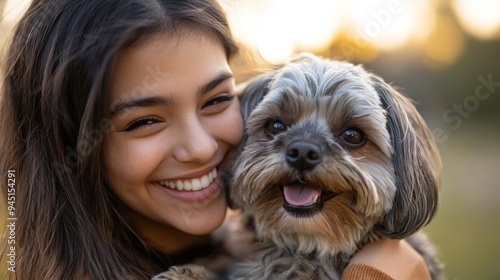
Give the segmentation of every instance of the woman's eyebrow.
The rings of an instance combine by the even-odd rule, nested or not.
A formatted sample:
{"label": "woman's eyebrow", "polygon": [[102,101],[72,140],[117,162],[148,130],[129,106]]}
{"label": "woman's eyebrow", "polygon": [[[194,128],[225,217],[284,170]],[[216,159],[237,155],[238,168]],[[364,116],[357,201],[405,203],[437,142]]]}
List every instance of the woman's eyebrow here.
{"label": "woman's eyebrow", "polygon": [[[111,113],[111,117],[121,114],[125,111],[132,108],[139,107],[164,106],[171,106],[175,103],[171,98],[163,96],[152,96],[150,97],[134,98],[127,100],[122,101],[113,106]],[[198,95],[201,96],[206,93],[212,90],[220,84],[230,79],[234,78],[233,74],[225,71],[220,73],[216,77],[200,87]]]}
{"label": "woman's eyebrow", "polygon": [[226,81],[227,80],[234,78],[233,73],[229,72],[224,71],[224,72],[219,73],[216,77],[207,83],[200,87],[199,92],[199,96],[201,96],[206,93],[212,90],[220,84]]}
{"label": "woman's eyebrow", "polygon": [[122,101],[118,103],[112,108],[111,113],[111,117],[121,114],[125,111],[132,108],[139,107],[163,106],[170,106],[174,103],[172,99],[164,96],[152,96],[150,97],[145,97],[126,100]]}

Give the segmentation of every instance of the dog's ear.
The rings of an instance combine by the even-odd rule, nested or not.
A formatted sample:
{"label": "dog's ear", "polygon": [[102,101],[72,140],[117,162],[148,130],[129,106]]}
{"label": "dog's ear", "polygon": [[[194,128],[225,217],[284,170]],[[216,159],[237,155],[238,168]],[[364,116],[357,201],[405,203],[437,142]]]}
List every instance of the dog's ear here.
{"label": "dog's ear", "polygon": [[396,193],[393,206],[378,225],[378,230],[385,236],[393,238],[403,238],[414,233],[430,222],[436,213],[439,197],[439,190],[441,167],[441,163],[435,142],[427,126],[409,98],[405,97],[375,75],[372,79],[376,90],[387,113],[387,128],[391,137],[391,143],[393,147],[392,162],[394,166],[396,179]]}
{"label": "dog's ear", "polygon": [[275,71],[269,71],[268,73],[262,74],[251,80],[245,88],[240,96],[240,103],[243,120],[245,124],[252,111],[253,111],[262,100],[267,93],[269,89],[269,85],[275,75]]}
{"label": "dog's ear", "polygon": [[226,192],[226,197],[228,206],[233,209],[239,207],[234,202],[231,196],[232,182],[234,166],[247,140],[248,136],[246,132],[246,126],[248,118],[252,112],[262,100],[269,90],[269,85],[275,74],[274,70],[263,74],[251,80],[245,88],[240,96],[240,105],[243,121],[245,125],[245,130],[242,141],[237,148],[230,162],[225,175],[224,180]]}

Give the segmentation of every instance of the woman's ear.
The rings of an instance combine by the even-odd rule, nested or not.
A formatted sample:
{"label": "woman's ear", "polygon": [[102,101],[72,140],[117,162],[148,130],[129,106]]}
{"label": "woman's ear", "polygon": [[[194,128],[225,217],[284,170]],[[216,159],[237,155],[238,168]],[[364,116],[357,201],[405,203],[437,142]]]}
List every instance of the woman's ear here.
{"label": "woman's ear", "polygon": [[377,77],[373,77],[374,86],[387,113],[387,129],[390,135],[393,148],[392,162],[395,170],[396,186],[397,190],[391,210],[385,215],[376,228],[385,236],[392,238],[403,238],[414,233],[429,223],[436,213],[439,199],[439,191],[441,167],[441,163],[438,151],[432,135],[424,121],[410,100]]}
{"label": "woman's ear", "polygon": [[242,140],[235,152],[228,166],[224,180],[226,188],[226,197],[228,206],[234,209],[238,207],[231,197],[232,188],[238,188],[238,186],[233,186],[232,182],[234,166],[247,140],[248,136],[246,132],[246,127],[248,118],[252,112],[262,100],[268,91],[269,85],[273,78],[275,73],[272,71],[258,76],[250,81],[239,96],[240,98],[240,106],[245,129]]}

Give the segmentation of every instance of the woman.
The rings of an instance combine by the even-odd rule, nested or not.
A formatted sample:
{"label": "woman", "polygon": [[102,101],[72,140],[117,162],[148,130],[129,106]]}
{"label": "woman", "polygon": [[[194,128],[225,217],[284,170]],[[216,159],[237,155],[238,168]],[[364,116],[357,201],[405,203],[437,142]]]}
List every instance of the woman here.
{"label": "woman", "polygon": [[[224,174],[225,166],[242,136],[242,123],[237,99],[234,94],[234,78],[227,62],[237,51],[221,8],[213,0],[174,1],[62,0],[34,0],[17,26],[7,58],[1,108],[2,123],[0,168],[3,175],[14,169],[16,175],[15,194],[15,232],[15,272],[8,275],[20,279],[146,279],[170,266],[188,263],[197,257],[213,254],[218,249],[211,245],[209,236],[224,220],[226,205],[221,178]],[[415,257],[414,252],[397,241],[386,240],[358,253],[349,272],[366,274],[372,277],[389,277],[400,264],[392,261],[411,260],[408,267],[396,270],[413,276],[427,273],[422,261]],[[12,248],[6,235],[2,242],[4,258]],[[7,196],[9,187],[2,178],[2,194]],[[2,214],[7,206],[2,202]]]}

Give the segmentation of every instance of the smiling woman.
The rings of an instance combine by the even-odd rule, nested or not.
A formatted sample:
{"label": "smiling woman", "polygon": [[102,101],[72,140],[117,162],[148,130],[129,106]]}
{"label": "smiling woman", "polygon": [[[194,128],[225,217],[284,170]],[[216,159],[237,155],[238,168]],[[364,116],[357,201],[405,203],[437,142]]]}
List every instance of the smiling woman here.
{"label": "smiling woman", "polygon": [[[19,218],[16,227],[16,273],[7,275],[18,280],[35,276],[41,279],[147,279],[172,265],[187,262],[196,256],[209,254],[214,251],[209,234],[222,223],[226,212],[226,203],[221,178],[234,149],[242,137],[242,123],[238,100],[234,94],[234,79],[228,62],[237,50],[224,15],[217,2],[209,0],[175,1],[131,1],[69,0],[47,1],[33,1],[15,28],[9,51],[1,100],[0,173],[17,170],[16,208]],[[3,238],[1,245],[2,260],[7,244]],[[1,192],[4,196],[7,189],[2,182]]]}
{"label": "smiling woman", "polygon": [[[172,231],[194,234],[208,234],[221,224],[226,209],[225,198],[221,183],[229,153],[241,140],[243,127],[238,102],[234,94],[234,79],[220,44],[198,32],[185,30],[181,37],[157,36],[123,51],[119,56],[112,75],[111,100],[111,118],[114,129],[107,137],[105,147],[110,187],[125,204],[137,227],[147,241],[151,241],[164,251],[173,252],[180,251],[185,247],[180,240],[173,242],[168,236],[176,236]],[[157,66],[163,75],[156,77],[156,84],[138,95],[133,89],[138,88],[149,74],[145,69]],[[168,223],[171,227],[161,226]]]}

